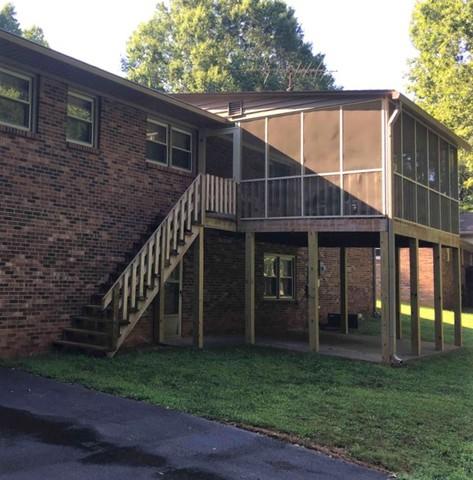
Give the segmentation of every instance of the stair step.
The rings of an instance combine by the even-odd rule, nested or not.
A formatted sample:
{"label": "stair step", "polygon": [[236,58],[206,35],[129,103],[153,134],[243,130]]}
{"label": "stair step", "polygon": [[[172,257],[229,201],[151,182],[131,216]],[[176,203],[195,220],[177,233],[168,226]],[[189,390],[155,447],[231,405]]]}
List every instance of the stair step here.
{"label": "stair step", "polygon": [[105,353],[110,350],[107,346],[97,345],[80,342],[71,341],[67,340],[58,340],[53,343],[57,345],[85,350],[90,351],[101,352]]}
{"label": "stair step", "polygon": [[75,334],[86,335],[102,337],[106,337],[108,336],[108,332],[99,331],[95,330],[83,329],[71,327],[68,327],[63,330],[66,332],[74,333]]}
{"label": "stair step", "polygon": [[[104,317],[98,317],[92,316],[81,315],[72,317],[73,322],[74,321],[85,322],[91,322],[105,324],[111,323],[113,320],[112,318]],[[129,324],[130,323],[126,320],[120,320],[119,325],[121,326],[125,326]]]}
{"label": "stair step", "polygon": [[97,317],[102,318],[109,317],[111,313],[111,309],[106,309],[104,310],[101,305],[94,304],[84,305],[84,311],[86,312],[87,316]]}

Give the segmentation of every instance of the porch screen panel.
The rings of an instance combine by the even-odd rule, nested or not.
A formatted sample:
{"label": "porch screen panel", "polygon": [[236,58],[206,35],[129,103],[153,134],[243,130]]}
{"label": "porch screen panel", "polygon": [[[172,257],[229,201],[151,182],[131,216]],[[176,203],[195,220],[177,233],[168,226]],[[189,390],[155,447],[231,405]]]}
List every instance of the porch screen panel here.
{"label": "porch screen panel", "polygon": [[269,118],[268,123],[269,166],[269,177],[274,177],[297,176],[301,174],[301,154],[300,150],[301,138],[301,126],[300,113],[291,115]]}
{"label": "porch screen panel", "polygon": [[416,184],[408,179],[403,179],[403,218],[410,221],[415,222],[416,220]]}
{"label": "porch screen panel", "polygon": [[440,179],[439,170],[439,153],[438,136],[432,132],[429,131],[428,137],[429,145],[428,154],[429,152],[429,185],[431,189],[439,190],[439,177]]}
{"label": "porch screen panel", "polygon": [[402,182],[403,182],[402,178],[398,175],[394,175],[394,216],[398,218],[403,218],[402,203]]}
{"label": "porch screen panel", "polygon": [[229,134],[207,137],[206,142],[206,173],[226,178],[233,178],[233,135]]}
{"label": "porch screen panel", "polygon": [[242,218],[263,218],[265,215],[265,180],[260,181],[240,182],[240,194],[239,196],[240,202],[239,206]]}
{"label": "porch screen panel", "polygon": [[341,198],[340,179],[339,175],[333,176],[313,176],[304,178],[304,214],[307,216],[336,216],[341,214]]}
{"label": "porch screen panel", "polygon": [[414,118],[404,113],[402,115],[402,128],[403,162],[403,176],[414,179],[416,178],[415,159],[415,122]]}
{"label": "porch screen panel", "polygon": [[381,168],[382,147],[381,136],[381,102],[377,101],[343,107],[343,145],[344,171],[353,170]]}
{"label": "porch screen panel", "polygon": [[427,128],[421,124],[417,122],[416,126],[416,177],[418,182],[427,185],[428,183],[428,173],[427,150]]}
{"label": "porch screen panel", "polygon": [[430,190],[429,196],[430,194],[430,226],[437,229],[440,229],[440,195]]}
{"label": "porch screen panel", "polygon": [[458,202],[452,200],[450,201],[451,207],[451,229],[452,233],[454,233],[458,234],[459,232],[459,206]]}
{"label": "porch screen panel", "polygon": [[401,132],[402,128],[402,116],[399,115],[392,128],[392,151],[393,163],[394,171],[402,175],[402,136]]}
{"label": "porch screen panel", "polygon": [[340,171],[340,112],[338,108],[336,109],[320,110],[306,113],[304,114],[303,137],[303,145],[305,174],[336,172]]}
{"label": "porch screen panel", "polygon": [[382,213],[382,197],[381,172],[371,172],[369,173],[364,173],[344,174],[343,179],[344,200],[343,211],[343,215],[377,215]]}
{"label": "porch screen panel", "polygon": [[458,200],[458,191],[459,187],[458,182],[458,166],[457,149],[450,145],[450,187],[451,197]]}
{"label": "porch screen panel", "polygon": [[440,192],[446,195],[450,195],[450,176],[449,153],[449,144],[442,139],[440,139],[440,185]]}
{"label": "porch screen panel", "polygon": [[241,174],[243,180],[248,179],[265,178],[265,120],[263,119],[241,123],[242,133],[242,142],[241,165],[242,170]]}
{"label": "porch screen panel", "polygon": [[429,226],[429,217],[428,213],[429,209],[428,204],[429,193],[427,189],[417,184],[417,222],[424,225]]}
{"label": "porch screen panel", "polygon": [[450,231],[451,229],[450,221],[451,213],[450,200],[447,198],[442,196],[441,199],[441,229],[445,231]]}
{"label": "porch screen panel", "polygon": [[268,216],[273,217],[278,217],[301,216],[301,183],[300,178],[273,179],[268,181]]}

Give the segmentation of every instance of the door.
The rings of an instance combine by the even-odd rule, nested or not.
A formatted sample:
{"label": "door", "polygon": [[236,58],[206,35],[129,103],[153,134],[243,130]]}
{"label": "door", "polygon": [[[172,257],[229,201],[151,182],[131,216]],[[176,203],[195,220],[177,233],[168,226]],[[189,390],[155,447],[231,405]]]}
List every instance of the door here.
{"label": "door", "polygon": [[240,153],[239,155],[240,143],[239,138],[240,132],[238,127],[236,128],[227,128],[216,131],[206,131],[204,136],[205,140],[205,163],[204,172],[208,174],[215,175],[219,177],[228,178],[239,179],[239,175]]}
{"label": "door", "polygon": [[182,262],[175,269],[165,284],[164,307],[164,333],[165,339],[170,339],[181,336],[181,328],[182,284]]}

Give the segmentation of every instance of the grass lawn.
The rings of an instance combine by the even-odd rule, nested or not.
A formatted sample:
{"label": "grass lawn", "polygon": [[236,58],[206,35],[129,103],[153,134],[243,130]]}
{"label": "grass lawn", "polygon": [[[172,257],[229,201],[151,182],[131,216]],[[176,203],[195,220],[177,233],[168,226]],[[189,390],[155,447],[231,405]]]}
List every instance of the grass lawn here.
{"label": "grass lawn", "polygon": [[[414,362],[400,369],[310,354],[286,352],[267,348],[227,348],[199,351],[188,349],[165,349],[148,352],[136,352],[118,356],[112,360],[76,355],[51,355],[22,360],[14,364],[33,372],[70,382],[76,382],[99,390],[142,400],[212,418],[268,428],[293,435],[332,448],[343,449],[349,457],[389,468],[407,479],[468,480],[473,479],[473,314],[464,314],[465,348],[452,353]],[[423,308],[422,332],[426,341],[433,338],[433,311]],[[452,314],[446,311],[445,339],[451,343],[453,333]],[[408,310],[404,309],[403,324],[408,332]],[[374,321],[364,326],[365,332],[376,330]]]}

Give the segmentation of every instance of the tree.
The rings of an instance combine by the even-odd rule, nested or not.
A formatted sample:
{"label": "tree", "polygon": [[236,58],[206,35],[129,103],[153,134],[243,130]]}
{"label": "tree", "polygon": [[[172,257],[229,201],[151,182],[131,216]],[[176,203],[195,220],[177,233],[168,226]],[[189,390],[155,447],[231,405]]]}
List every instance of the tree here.
{"label": "tree", "polygon": [[22,29],[16,17],[16,13],[15,6],[11,3],[6,3],[0,11],[0,28],[8,32],[21,36],[44,46],[49,46],[45,38],[43,30],[39,26],[34,25],[27,29]]}
{"label": "tree", "polygon": [[[417,57],[411,61],[409,77],[410,83],[409,89],[415,96],[420,105],[431,114],[469,142],[473,141],[473,0],[418,0],[414,9],[411,25],[411,39],[418,52]],[[473,210],[473,153],[460,152],[460,199],[464,209]]]}
{"label": "tree", "polygon": [[49,45],[46,39],[45,38],[44,32],[41,27],[37,26],[38,25],[34,25],[29,28],[23,30],[23,37],[27,39],[37,43],[44,46],[49,47]]}
{"label": "tree", "polygon": [[281,0],[171,0],[159,2],[152,19],[140,25],[128,41],[126,58],[122,60],[122,68],[130,79],[160,90],[178,92],[202,92],[303,89],[335,89],[334,79],[325,66],[323,53],[314,53],[311,44],[305,41],[302,29],[295,16],[295,12]]}

